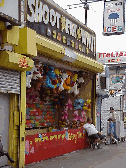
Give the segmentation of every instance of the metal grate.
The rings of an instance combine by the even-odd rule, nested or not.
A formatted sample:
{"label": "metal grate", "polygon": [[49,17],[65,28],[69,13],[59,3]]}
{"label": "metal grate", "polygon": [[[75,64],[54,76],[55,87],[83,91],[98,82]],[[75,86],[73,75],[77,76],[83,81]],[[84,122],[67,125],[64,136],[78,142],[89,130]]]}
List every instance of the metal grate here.
{"label": "metal grate", "polygon": [[13,93],[20,94],[20,72],[9,70],[0,68],[0,92],[7,93]]}

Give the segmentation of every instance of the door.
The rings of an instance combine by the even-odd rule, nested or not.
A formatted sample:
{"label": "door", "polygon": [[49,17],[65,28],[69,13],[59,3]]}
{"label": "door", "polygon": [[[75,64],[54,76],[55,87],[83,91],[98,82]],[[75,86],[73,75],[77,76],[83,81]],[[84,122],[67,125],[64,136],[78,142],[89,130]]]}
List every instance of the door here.
{"label": "door", "polygon": [[[9,102],[10,102],[9,98],[9,94],[1,93],[0,94],[0,135],[2,135],[2,139],[3,147],[5,151],[8,151],[9,145]],[[0,166],[4,166],[4,165],[8,164],[8,160],[6,156],[1,156],[0,159]]]}

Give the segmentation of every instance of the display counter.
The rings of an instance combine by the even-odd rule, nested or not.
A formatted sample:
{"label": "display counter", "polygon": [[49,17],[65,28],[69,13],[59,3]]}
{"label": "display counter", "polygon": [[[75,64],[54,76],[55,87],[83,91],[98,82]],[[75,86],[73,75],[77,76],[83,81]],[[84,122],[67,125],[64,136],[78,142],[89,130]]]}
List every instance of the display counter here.
{"label": "display counter", "polygon": [[[47,159],[51,158],[68,153],[69,153],[73,151],[80,150],[88,147],[88,143],[87,141],[86,134],[82,128],[77,128],[79,129],[70,129],[66,131],[59,131],[55,132],[39,133],[31,135],[26,135],[25,140],[25,165]],[[38,131],[40,132],[40,130]]]}

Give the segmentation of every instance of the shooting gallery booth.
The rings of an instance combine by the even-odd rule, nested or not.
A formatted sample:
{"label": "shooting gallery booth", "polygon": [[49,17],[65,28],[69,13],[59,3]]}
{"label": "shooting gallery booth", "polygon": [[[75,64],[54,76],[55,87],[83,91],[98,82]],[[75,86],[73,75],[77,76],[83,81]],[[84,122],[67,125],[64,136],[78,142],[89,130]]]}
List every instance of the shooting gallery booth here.
{"label": "shooting gallery booth", "polygon": [[87,140],[82,128],[83,124],[85,123],[88,116],[92,117],[94,124],[95,122],[95,109],[96,73],[101,73],[103,70],[103,66],[96,61],[96,37],[95,33],[80,22],[51,0],[39,0],[33,1],[27,0],[26,21],[26,25],[24,28],[20,28],[19,33],[19,41],[17,46],[15,46],[15,52],[19,54],[23,54],[30,58],[34,61],[34,66],[31,70],[26,72],[26,93],[23,94],[26,96],[26,111],[22,111],[22,116],[25,126],[25,137],[25,146],[21,149],[25,151],[25,156],[22,154],[22,162],[24,158],[26,165],[35,162],[50,158],[84,148],[87,146]]}

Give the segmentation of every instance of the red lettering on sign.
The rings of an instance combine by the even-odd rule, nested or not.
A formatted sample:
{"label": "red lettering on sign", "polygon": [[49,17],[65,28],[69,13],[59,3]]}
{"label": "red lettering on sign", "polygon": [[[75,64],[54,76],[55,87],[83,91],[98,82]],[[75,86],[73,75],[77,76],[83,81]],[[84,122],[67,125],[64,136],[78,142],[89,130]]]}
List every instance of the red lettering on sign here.
{"label": "red lettering on sign", "polygon": [[113,51],[111,54],[111,57],[116,57],[113,55]]}
{"label": "red lettering on sign", "polygon": [[110,57],[110,53],[108,53],[107,52],[106,57]]}
{"label": "red lettering on sign", "polygon": [[119,56],[123,56],[123,52],[120,52]]}
{"label": "red lettering on sign", "polygon": [[115,59],[111,59],[111,62],[115,62]]}
{"label": "red lettering on sign", "polygon": [[113,26],[112,28],[112,32],[116,32],[117,30],[117,26]]}

